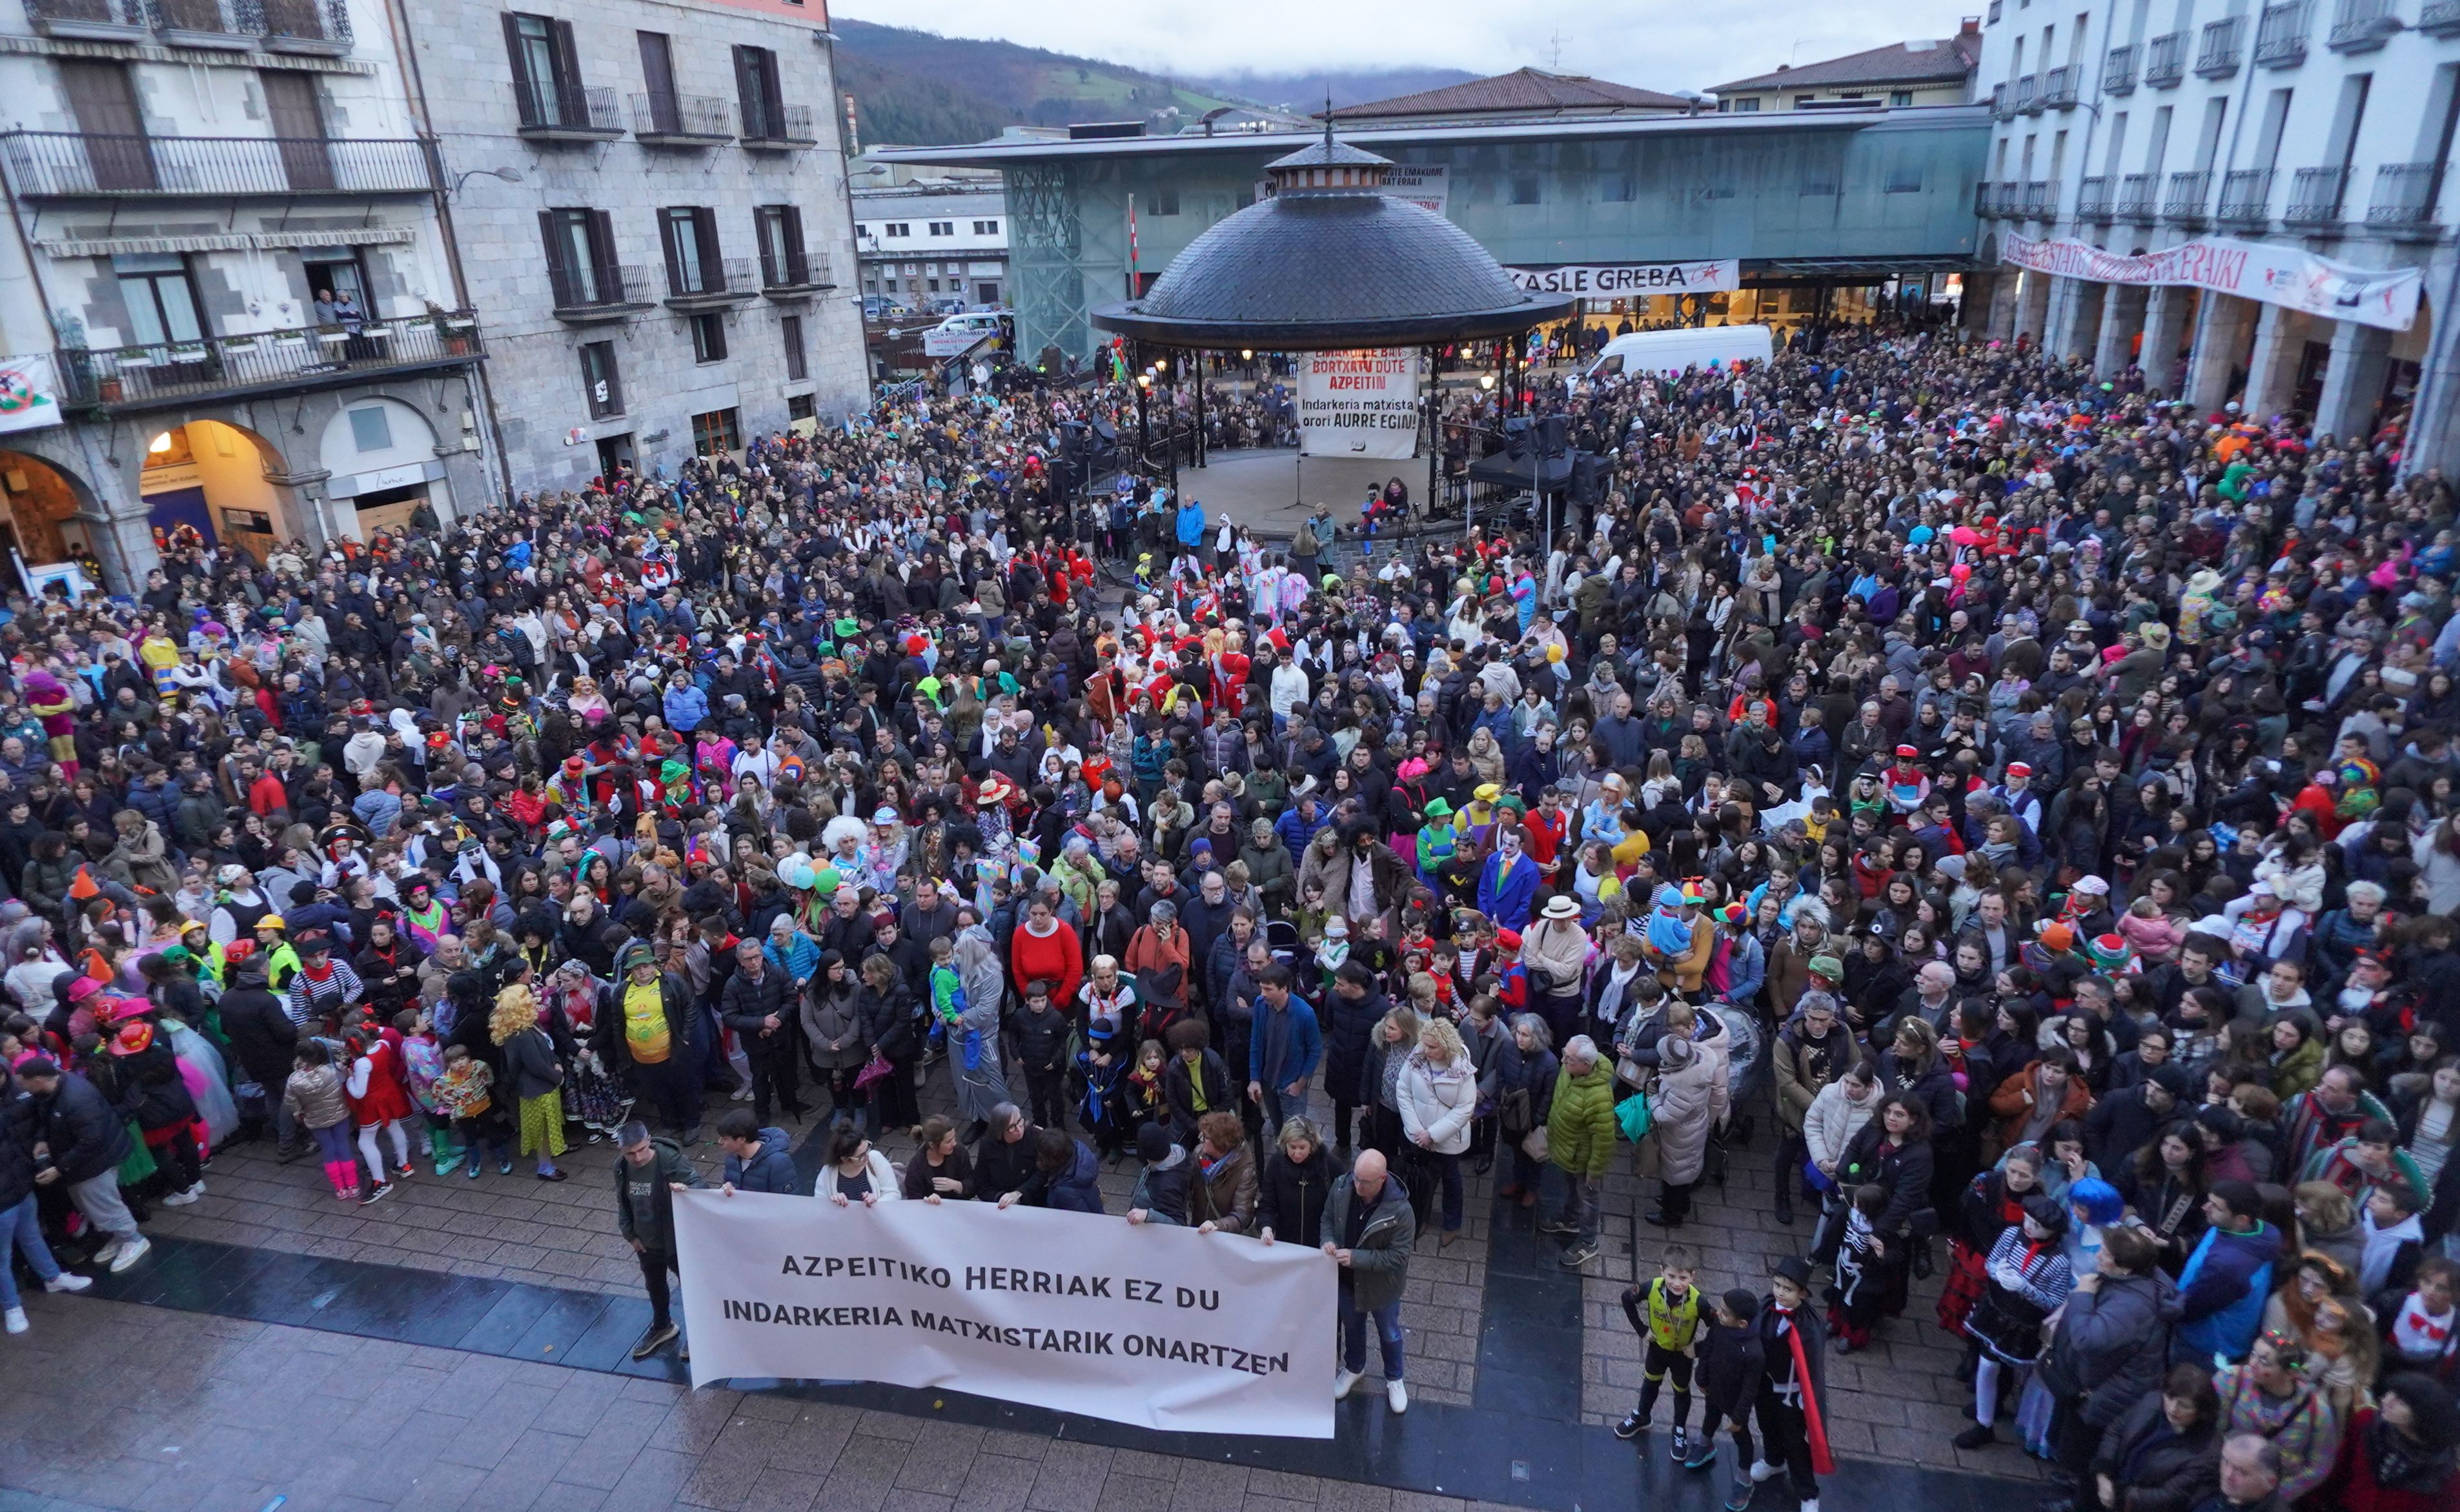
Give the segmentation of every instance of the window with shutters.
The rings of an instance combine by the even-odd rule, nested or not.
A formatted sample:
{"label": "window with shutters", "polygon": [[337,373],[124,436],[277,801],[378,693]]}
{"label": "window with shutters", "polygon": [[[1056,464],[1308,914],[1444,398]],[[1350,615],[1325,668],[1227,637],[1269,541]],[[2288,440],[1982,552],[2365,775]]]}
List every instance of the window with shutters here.
{"label": "window with shutters", "polygon": [[523,126],[537,128],[585,129],[591,125],[582,90],[576,39],[571,23],[550,17],[514,12],[503,17],[520,120]]}
{"label": "window with shutters", "polygon": [[542,241],[556,307],[574,308],[624,303],[626,297],[622,271],[617,264],[611,219],[607,212],[580,208],[558,208],[539,212]]}
{"label": "window with shutters", "polygon": [[713,209],[706,207],[669,207],[659,214],[670,295],[677,297],[722,292],[726,286]]}
{"label": "window with shutters", "polygon": [[729,354],[725,328],[725,318],[722,312],[711,311],[689,317],[696,364],[707,365],[724,361]]}
{"label": "window with shutters", "polygon": [[764,287],[776,288],[800,287],[812,282],[805,249],[799,207],[793,205],[763,205],[754,208]]}
{"label": "window with shutters", "polygon": [[786,376],[791,382],[808,378],[807,360],[802,320],[800,316],[789,315],[782,318],[780,324],[781,338],[784,351]]}
{"label": "window with shutters", "polygon": [[624,407],[614,341],[604,341],[582,345],[580,358],[588,413],[593,420],[610,418],[622,414]]}
{"label": "window with shutters", "polygon": [[743,136],[746,139],[774,141],[784,140],[788,135],[776,55],[771,49],[738,46],[733,49]]}

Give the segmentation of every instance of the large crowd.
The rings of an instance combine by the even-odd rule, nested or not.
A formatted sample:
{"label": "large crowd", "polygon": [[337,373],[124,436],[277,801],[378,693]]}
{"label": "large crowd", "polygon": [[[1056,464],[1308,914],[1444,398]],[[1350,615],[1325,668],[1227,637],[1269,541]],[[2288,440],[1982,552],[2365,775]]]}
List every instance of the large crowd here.
{"label": "large crowd", "polygon": [[[1135,1162],[1127,1219],[1325,1248],[1341,1266],[1342,1396],[1360,1384],[1372,1322],[1392,1410],[1407,1407],[1400,1300],[1410,1257],[1462,1234],[1464,1172],[1492,1170],[1575,1270],[1597,1260],[1603,1179],[1633,1160],[1665,1240],[1625,1296],[1647,1382],[1618,1434],[1642,1438],[1669,1385],[1674,1454],[1704,1468],[1730,1434],[1733,1507],[1772,1478],[1816,1505],[1828,1357],[1940,1330],[1964,1352],[1973,1423],[1958,1444],[2044,1457],[2078,1512],[2428,1512],[2460,1499],[2460,827],[2452,488],[2400,462],[2401,429],[2317,437],[2287,417],[2199,412],[2033,352],[1892,324],[1834,331],[1755,367],[1455,398],[1463,437],[1515,410],[1558,413],[1608,476],[1552,540],[1503,528],[1406,538],[1339,565],[1314,529],[1274,544],[1151,481],[1089,495],[1059,483],[1068,424],[1134,425],[1134,390],[1092,383],[883,404],[842,428],[316,553],[173,545],[136,598],[11,601],[0,694],[0,1302],[21,1333],[17,1273],[62,1291],[142,1262],[151,1210],[201,1197],[214,1150],[251,1138],[320,1167],[336,1203],[379,1203],[402,1181],[562,1181],[571,1143],[616,1144],[614,1206],[657,1312],[641,1356],[675,1343],[670,1192],[713,1136],[729,1186],[845,1202],[978,1200],[1101,1212],[1104,1165]],[[1685,1225],[1752,1124],[1793,1249],[1759,1285],[1706,1296]],[[1272,422],[1236,407],[1213,416],[1227,440]],[[901,1169],[873,1142],[912,1128]],[[932,1078],[957,1111],[921,1116]]]}

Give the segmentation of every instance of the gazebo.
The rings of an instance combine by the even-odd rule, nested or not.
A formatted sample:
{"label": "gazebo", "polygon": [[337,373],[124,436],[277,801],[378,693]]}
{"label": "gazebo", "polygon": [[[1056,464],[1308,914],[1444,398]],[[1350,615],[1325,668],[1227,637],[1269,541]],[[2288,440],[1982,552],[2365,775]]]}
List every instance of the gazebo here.
{"label": "gazebo", "polygon": [[1424,396],[1432,502],[1441,450],[1433,371],[1435,351],[1450,344],[1515,336],[1572,313],[1575,298],[1524,291],[1474,238],[1438,213],[1382,192],[1390,160],[1335,139],[1328,121],[1324,137],[1267,165],[1272,194],[1206,229],[1180,253],[1142,297],[1093,310],[1092,324],[1139,344],[1193,353],[1198,430],[1202,431],[1202,353],[1207,350],[1306,352],[1356,348],[1424,349],[1431,377]]}

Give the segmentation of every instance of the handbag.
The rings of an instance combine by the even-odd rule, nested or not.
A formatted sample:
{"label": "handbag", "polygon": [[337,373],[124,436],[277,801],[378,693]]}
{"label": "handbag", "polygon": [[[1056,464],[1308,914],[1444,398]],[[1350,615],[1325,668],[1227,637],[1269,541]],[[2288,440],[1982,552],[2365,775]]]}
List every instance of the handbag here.
{"label": "handbag", "polygon": [[1498,1100],[1497,1112],[1500,1127],[1507,1135],[1520,1136],[1533,1127],[1533,1089],[1523,1087],[1507,1090]]}
{"label": "handbag", "polygon": [[1644,1094],[1623,1100],[1616,1105],[1615,1115],[1619,1127],[1626,1139],[1636,1144],[1642,1143],[1647,1136],[1654,1124],[1647,1096]]}
{"label": "handbag", "polygon": [[1618,1059],[1615,1070],[1616,1081],[1635,1088],[1645,1088],[1649,1075],[1649,1069],[1627,1055]]}
{"label": "handbag", "polygon": [[1543,1124],[1538,1124],[1529,1130],[1521,1140],[1519,1145],[1521,1152],[1531,1160],[1542,1165],[1548,1163],[1551,1157],[1551,1147],[1548,1127]]}
{"label": "handbag", "polygon": [[892,1069],[890,1060],[875,1048],[869,1060],[858,1073],[854,1084],[857,1091],[864,1090],[889,1075]]}

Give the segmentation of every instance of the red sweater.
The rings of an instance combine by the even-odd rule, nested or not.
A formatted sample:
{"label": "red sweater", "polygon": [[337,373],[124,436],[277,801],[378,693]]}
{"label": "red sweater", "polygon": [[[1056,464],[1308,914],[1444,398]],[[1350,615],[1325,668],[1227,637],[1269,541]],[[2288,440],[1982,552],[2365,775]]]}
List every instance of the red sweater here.
{"label": "red sweater", "polygon": [[1051,984],[1051,1002],[1064,1012],[1071,1012],[1084,971],[1083,952],[1075,930],[1064,920],[1055,919],[1051,934],[1037,938],[1026,925],[1019,925],[1010,938],[1011,976],[1021,998],[1029,983],[1039,980]]}
{"label": "red sweater", "polygon": [[2317,1504],[2334,1507],[2343,1512],[2445,1512],[2460,1503],[2460,1470],[2450,1474],[2437,1490],[2422,1493],[2384,1487],[2378,1483],[2364,1443],[2378,1413],[2371,1407],[2357,1411],[2343,1435],[2340,1458],[2330,1478],[2317,1495]]}

